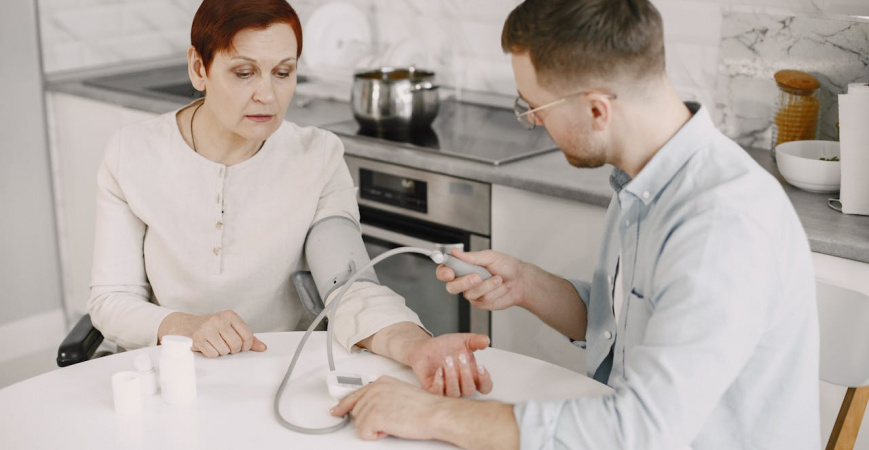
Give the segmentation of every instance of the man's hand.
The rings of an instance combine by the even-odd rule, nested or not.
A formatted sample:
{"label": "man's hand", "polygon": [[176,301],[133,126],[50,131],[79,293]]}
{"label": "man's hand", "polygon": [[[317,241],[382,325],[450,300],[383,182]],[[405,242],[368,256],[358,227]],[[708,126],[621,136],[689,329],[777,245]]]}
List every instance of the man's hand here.
{"label": "man's hand", "polygon": [[210,315],[200,316],[177,312],[166,317],[160,325],[158,332],[158,338],[168,335],[181,335],[191,337],[193,341],[192,350],[200,352],[205,356],[211,358],[250,350],[260,352],[265,351],[267,347],[264,343],[258,340],[243,319],[230,309]]}
{"label": "man's hand", "polygon": [[378,380],[351,393],[330,411],[333,416],[340,417],[349,412],[354,417],[358,434],[363,440],[375,440],[391,435],[407,439],[426,440],[439,438],[431,424],[432,414],[444,406],[444,402],[456,400],[433,395],[411,385],[387,376],[381,376]]}
{"label": "man's hand", "polygon": [[376,440],[390,435],[407,439],[444,441],[463,448],[488,448],[508,450],[519,448],[519,430],[514,415],[512,405],[496,402],[488,402],[450,398],[432,394],[388,376],[382,376],[378,380],[351,393],[330,411],[333,416],[340,417],[349,413],[355,418],[355,426],[360,437],[365,440]]}
{"label": "man's hand", "polygon": [[446,290],[452,294],[463,293],[465,298],[476,308],[487,310],[502,310],[522,303],[525,296],[525,290],[523,276],[523,263],[517,259],[502,253],[490,250],[475,252],[464,252],[455,248],[451,252],[452,256],[469,263],[484,267],[494,276],[486,280],[482,280],[479,275],[475,274],[468,275],[457,278],[454,270],[444,265],[438,266],[436,273],[438,279],[446,282]]}
{"label": "man's hand", "polygon": [[469,333],[454,333],[431,338],[426,338],[413,341],[407,353],[407,361],[423,389],[434,394],[455,397],[473,395],[478,391],[484,395],[492,391],[492,380],[490,374],[483,366],[476,363],[474,352],[488,347],[490,341],[486,336]]}

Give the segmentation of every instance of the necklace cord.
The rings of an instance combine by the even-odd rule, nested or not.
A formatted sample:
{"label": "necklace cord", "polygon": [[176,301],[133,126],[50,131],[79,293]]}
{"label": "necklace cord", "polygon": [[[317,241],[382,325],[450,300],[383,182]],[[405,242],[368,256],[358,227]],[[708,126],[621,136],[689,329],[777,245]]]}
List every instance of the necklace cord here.
{"label": "necklace cord", "polygon": [[193,129],[194,120],[195,116],[199,109],[204,103],[204,100],[203,102],[196,106],[191,116],[190,125],[190,133],[191,137],[192,145],[194,152],[198,153],[198,152],[196,147],[195,136]]}

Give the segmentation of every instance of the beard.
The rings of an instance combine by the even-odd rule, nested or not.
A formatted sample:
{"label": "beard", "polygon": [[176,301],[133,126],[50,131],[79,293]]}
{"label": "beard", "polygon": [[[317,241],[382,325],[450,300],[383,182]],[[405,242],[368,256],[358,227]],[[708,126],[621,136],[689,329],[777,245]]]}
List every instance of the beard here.
{"label": "beard", "polygon": [[606,143],[599,139],[592,138],[589,131],[582,132],[578,130],[575,130],[562,139],[550,136],[562,151],[568,163],[573,166],[579,168],[597,168],[606,164],[607,148]]}

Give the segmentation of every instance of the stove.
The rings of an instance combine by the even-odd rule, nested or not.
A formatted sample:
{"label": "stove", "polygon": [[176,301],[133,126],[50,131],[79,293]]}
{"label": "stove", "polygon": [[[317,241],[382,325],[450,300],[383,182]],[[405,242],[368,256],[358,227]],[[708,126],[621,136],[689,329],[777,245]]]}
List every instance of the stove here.
{"label": "stove", "polygon": [[429,128],[402,132],[362,129],[355,120],[324,125],[323,128],[340,135],[390,142],[400,146],[490,164],[496,166],[556,150],[556,146],[542,127],[527,130],[518,123],[512,110],[488,106],[460,102],[453,100],[441,101],[438,116]]}

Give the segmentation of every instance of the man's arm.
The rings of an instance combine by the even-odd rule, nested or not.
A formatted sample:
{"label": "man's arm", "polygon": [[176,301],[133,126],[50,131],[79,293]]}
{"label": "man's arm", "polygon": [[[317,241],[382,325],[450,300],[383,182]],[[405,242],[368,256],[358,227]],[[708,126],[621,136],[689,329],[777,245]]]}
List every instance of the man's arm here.
{"label": "man's arm", "polygon": [[348,413],[354,415],[358,435],[365,440],[380,439],[389,435],[409,439],[446,441],[462,448],[475,449],[519,449],[519,429],[514,417],[512,405],[495,402],[485,402],[434,396],[408,384],[385,375],[373,383],[350,394],[329,412],[334,416],[339,417]]}
{"label": "man's arm", "polygon": [[579,294],[570,282],[563,278],[550,273],[532,264],[523,263],[528,285],[524,301],[519,305],[528,310],[554,329],[574,340],[585,340],[587,324],[587,308]]}
{"label": "man's arm", "polygon": [[446,287],[447,291],[454,294],[462,293],[474,308],[489,310],[503,310],[513,306],[523,307],[563,334],[575,340],[585,340],[585,332],[587,324],[587,313],[585,304],[571,283],[532,264],[523,262],[511,256],[491,250],[476,252],[463,252],[453,248],[452,255],[457,258],[469,263],[484,267],[494,276],[482,281],[477,273],[456,278],[454,270],[442,265],[437,270],[438,279],[447,282]]}

